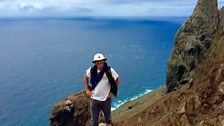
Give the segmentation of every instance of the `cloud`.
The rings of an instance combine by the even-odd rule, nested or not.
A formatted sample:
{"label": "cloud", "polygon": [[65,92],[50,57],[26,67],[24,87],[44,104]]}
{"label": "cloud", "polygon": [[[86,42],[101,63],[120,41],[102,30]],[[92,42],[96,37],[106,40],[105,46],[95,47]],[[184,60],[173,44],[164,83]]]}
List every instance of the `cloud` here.
{"label": "cloud", "polygon": [[[180,1],[181,0],[0,0],[0,16],[56,16],[60,17],[61,16],[113,16],[128,17],[133,16],[131,17],[160,16],[187,16],[191,14],[196,4],[197,0]],[[224,0],[219,0],[219,2],[223,7]]]}
{"label": "cloud", "polygon": [[21,3],[21,5],[20,3],[18,7],[17,5],[17,9],[23,11],[29,11],[38,10],[42,10],[43,9],[41,5],[35,4],[29,4]]}

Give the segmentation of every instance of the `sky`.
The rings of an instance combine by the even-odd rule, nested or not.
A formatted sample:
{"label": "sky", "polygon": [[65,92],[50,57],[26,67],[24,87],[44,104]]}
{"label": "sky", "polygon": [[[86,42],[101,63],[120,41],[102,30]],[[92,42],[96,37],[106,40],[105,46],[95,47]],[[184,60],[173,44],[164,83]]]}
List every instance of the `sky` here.
{"label": "sky", "polygon": [[[198,0],[0,0],[0,17],[90,17],[138,17],[171,16],[190,16]],[[219,0],[219,6],[224,6],[224,0]]]}

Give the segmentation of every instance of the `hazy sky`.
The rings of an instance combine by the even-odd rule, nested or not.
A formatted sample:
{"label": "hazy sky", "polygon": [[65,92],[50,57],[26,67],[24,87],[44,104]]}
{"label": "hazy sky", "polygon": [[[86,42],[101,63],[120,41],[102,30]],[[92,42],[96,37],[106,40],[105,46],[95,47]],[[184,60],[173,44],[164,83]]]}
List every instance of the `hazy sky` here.
{"label": "hazy sky", "polygon": [[[197,0],[0,0],[0,17],[16,16],[54,16],[58,17],[63,16],[95,16],[128,17],[163,16],[187,16],[191,14],[196,4]],[[219,6],[224,6],[224,0],[219,0]]]}

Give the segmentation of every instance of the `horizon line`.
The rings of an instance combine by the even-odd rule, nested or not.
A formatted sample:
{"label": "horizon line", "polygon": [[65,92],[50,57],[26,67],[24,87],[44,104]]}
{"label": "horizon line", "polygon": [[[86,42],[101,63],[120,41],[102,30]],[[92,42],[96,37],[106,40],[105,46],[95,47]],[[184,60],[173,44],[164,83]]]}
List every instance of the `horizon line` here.
{"label": "horizon line", "polygon": [[75,19],[86,20],[90,19],[88,20],[95,19],[103,19],[107,20],[108,19],[115,19],[132,20],[144,20],[159,19],[163,19],[180,18],[187,18],[190,16],[131,16],[127,17],[117,16],[28,16],[30,17],[26,16],[22,16],[24,17],[18,16],[19,17],[14,16],[10,16],[6,17],[7,16],[1,17],[0,15],[0,20],[15,20],[32,19],[68,19],[66,20],[72,19],[70,20]]}

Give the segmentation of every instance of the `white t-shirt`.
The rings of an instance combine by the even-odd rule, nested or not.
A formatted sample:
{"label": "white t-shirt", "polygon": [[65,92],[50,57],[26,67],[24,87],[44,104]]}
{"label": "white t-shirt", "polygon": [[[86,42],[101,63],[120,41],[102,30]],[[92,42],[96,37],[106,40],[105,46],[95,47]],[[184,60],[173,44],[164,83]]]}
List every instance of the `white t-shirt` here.
{"label": "white t-shirt", "polygon": [[[91,92],[93,92],[93,96],[91,96],[91,98],[97,100],[101,101],[105,101],[106,100],[108,95],[110,91],[110,87],[111,87],[108,79],[106,75],[106,74],[105,72],[101,80],[97,85],[93,91]],[[112,77],[116,80],[119,75],[116,72],[112,67],[111,69]],[[89,79],[91,76],[90,72],[91,68],[90,66],[90,68],[86,70],[86,74]],[[97,70],[98,73],[101,71]]]}

